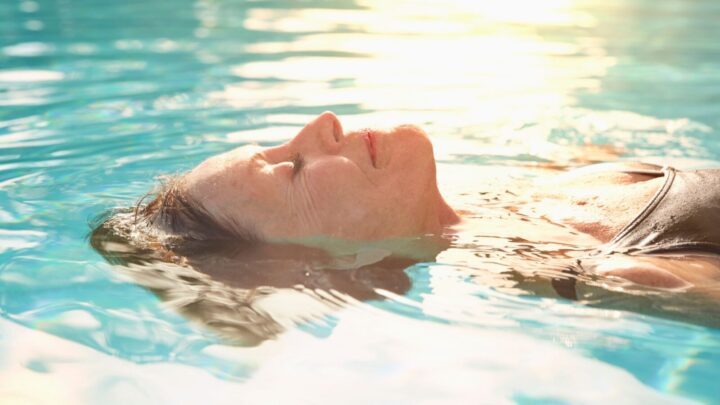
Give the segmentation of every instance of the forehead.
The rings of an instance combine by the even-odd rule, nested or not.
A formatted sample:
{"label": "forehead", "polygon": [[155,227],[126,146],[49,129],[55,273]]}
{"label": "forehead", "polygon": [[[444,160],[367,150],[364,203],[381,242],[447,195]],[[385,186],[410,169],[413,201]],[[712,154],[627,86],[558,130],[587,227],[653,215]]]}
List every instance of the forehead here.
{"label": "forehead", "polygon": [[267,148],[254,144],[250,144],[248,145],[244,145],[224,153],[218,156],[223,156],[225,160],[233,161],[238,162],[245,162],[256,161],[260,158],[262,154]]}
{"label": "forehead", "polygon": [[207,159],[188,173],[185,177],[185,187],[192,196],[206,205],[208,209],[229,209],[228,204],[241,202],[247,199],[253,199],[259,194],[263,194],[267,198],[273,182],[263,175],[262,167],[266,164],[264,158],[264,148],[254,145],[247,145]]}
{"label": "forehead", "polygon": [[246,174],[243,172],[248,172],[251,167],[259,163],[259,159],[264,149],[256,145],[245,145],[223,153],[208,158],[192,169],[189,173],[190,176],[199,180],[210,180],[222,176],[230,171],[234,172],[234,174]]}
{"label": "forehead", "polygon": [[247,171],[249,175],[253,168],[257,168],[262,162],[263,155],[266,148],[261,147],[257,145],[245,145],[215,156],[210,158],[197,167],[199,168],[207,162],[211,166],[211,170],[215,171],[215,174],[221,174],[226,170]]}

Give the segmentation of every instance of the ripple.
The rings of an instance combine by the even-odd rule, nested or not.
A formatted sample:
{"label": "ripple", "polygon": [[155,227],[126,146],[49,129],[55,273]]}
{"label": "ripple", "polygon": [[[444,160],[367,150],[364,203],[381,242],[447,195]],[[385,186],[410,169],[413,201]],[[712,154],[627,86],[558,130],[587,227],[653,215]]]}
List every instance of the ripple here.
{"label": "ripple", "polygon": [[14,230],[0,229],[0,253],[10,250],[18,250],[27,249],[38,246],[47,236],[45,232],[29,230]]}
{"label": "ripple", "polygon": [[[273,284],[265,279],[276,268],[229,266],[226,276],[244,284],[235,287],[215,273],[202,285],[196,275],[170,269],[160,276],[146,266],[137,267],[129,279],[87,247],[88,219],[111,207],[128,206],[154,185],[153,175],[182,172],[206,157],[249,142],[267,145],[285,141],[316,114],[329,109],[340,115],[344,128],[417,123],[433,137],[443,192],[493,225],[495,201],[476,192],[509,177],[523,182],[545,172],[537,167],[571,167],[599,160],[643,159],[690,168],[720,164],[717,3],[711,1],[538,1],[472,2],[463,0],[314,2],[207,0],[148,2],[20,0],[0,3],[0,223],[0,313],[28,328],[1,319],[0,401],[47,395],[51,402],[107,402],[108,395],[157,402],[235,402],[254,398],[265,403],[272,394],[288,401],[320,399],[416,403],[418,399],[478,402],[479,392],[499,402],[558,400],[588,403],[622,393],[621,399],[676,400],[675,394],[712,403],[720,356],[718,330],[707,327],[659,318],[663,313],[707,310],[690,300],[645,299],[595,284],[591,301],[582,304],[534,295],[533,277],[520,277],[517,268],[548,278],[559,270],[536,265],[552,249],[568,257],[574,254],[560,238],[540,249],[534,241],[484,233],[458,234],[458,244],[437,261],[375,273],[314,269],[308,274],[276,271]],[[597,379],[610,382],[615,390],[598,389]],[[513,254],[535,264],[507,262]],[[543,227],[545,239],[560,233]]]}
{"label": "ripple", "polygon": [[61,72],[46,70],[0,70],[0,82],[14,82],[27,83],[32,82],[55,81],[62,80],[65,75]]}
{"label": "ripple", "polygon": [[29,42],[3,47],[2,50],[5,55],[13,57],[31,57],[47,55],[53,53],[55,49],[54,46],[45,43],[37,42]]}

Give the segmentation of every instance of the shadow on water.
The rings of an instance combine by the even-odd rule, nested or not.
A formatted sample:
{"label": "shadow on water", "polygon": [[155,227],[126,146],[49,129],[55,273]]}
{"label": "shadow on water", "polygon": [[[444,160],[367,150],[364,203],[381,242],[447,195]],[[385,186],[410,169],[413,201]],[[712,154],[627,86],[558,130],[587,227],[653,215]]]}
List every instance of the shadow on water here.
{"label": "shadow on water", "polygon": [[337,309],[364,301],[384,299],[378,289],[402,296],[409,290],[411,282],[404,270],[418,261],[394,256],[364,260],[360,255],[332,256],[320,249],[291,244],[205,245],[172,253],[149,247],[138,247],[100,227],[91,237],[92,246],[109,261],[117,272],[153,292],[170,308],[213,331],[227,343],[244,346],[253,346],[275,337],[288,328],[301,324],[323,323]]}

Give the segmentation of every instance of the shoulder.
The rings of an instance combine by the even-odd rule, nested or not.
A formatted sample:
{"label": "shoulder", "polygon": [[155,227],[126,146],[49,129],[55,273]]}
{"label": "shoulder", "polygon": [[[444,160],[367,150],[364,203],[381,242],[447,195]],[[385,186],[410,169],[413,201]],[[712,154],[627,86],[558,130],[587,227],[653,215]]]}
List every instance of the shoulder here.
{"label": "shoulder", "polygon": [[612,162],[610,163],[603,163],[586,166],[569,170],[558,175],[538,180],[536,186],[543,188],[552,186],[556,189],[564,190],[573,189],[582,189],[599,187],[631,184],[635,183],[642,182],[663,176],[662,167],[657,165],[639,162]]}
{"label": "shoulder", "polygon": [[632,170],[621,171],[617,166],[601,165],[593,165],[536,182],[528,198],[534,211],[556,222],[567,224],[579,231],[590,235],[602,242],[608,241],[624,226],[635,218],[640,210],[646,205],[662,184],[662,171],[655,166],[634,165]]}

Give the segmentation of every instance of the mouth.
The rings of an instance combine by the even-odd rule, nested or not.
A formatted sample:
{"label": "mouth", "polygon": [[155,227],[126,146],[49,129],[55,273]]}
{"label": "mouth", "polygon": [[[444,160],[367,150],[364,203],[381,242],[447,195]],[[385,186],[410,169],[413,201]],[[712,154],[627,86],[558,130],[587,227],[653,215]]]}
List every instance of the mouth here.
{"label": "mouth", "polygon": [[375,133],[370,130],[365,130],[363,137],[367,146],[372,164],[374,168],[377,168],[377,141]]}

